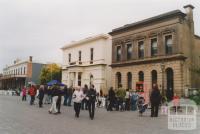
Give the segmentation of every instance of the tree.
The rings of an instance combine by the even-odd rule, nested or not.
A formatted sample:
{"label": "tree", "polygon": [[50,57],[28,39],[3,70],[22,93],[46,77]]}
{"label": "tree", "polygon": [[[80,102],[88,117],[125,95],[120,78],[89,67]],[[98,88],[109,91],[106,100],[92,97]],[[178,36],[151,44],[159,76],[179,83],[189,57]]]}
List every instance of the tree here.
{"label": "tree", "polygon": [[61,82],[61,67],[60,67],[56,64],[47,64],[49,65],[44,66],[41,71],[40,78],[40,82],[41,84],[45,84],[52,80],[57,80]]}

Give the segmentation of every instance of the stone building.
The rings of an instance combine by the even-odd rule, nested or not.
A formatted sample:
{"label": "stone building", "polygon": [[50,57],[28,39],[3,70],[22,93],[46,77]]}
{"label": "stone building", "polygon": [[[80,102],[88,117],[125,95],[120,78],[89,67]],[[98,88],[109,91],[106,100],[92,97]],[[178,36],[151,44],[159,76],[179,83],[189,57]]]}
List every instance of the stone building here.
{"label": "stone building", "polygon": [[105,34],[95,36],[91,37],[78,41],[72,42],[70,44],[66,44],[63,48],[61,48],[63,52],[63,57],[62,78],[62,82],[69,86],[79,86],[83,87],[86,83],[89,87],[92,84],[94,84],[97,91],[100,91],[101,88],[105,93],[110,86],[111,82],[111,67],[109,66],[111,63],[111,38],[109,35]]}
{"label": "stone building", "polygon": [[167,95],[170,100],[174,93],[176,93],[179,95],[184,95],[185,89],[190,88],[195,88],[200,87],[199,77],[192,71],[194,67],[198,66],[199,62],[200,50],[200,37],[194,34],[194,30],[193,11],[194,7],[191,5],[184,6],[186,13],[181,12],[180,10],[176,10],[172,11],[150,18],[134,23],[125,25],[121,27],[114,29],[109,33],[112,37],[112,81],[113,87],[118,88],[119,85],[122,84],[123,88],[136,89],[136,84],[142,84],[142,87],[148,95],[151,91],[153,83],[157,83],[162,92],[163,95]]}
{"label": "stone building", "polygon": [[7,66],[3,69],[3,75],[0,79],[1,86],[0,88],[5,89],[16,89],[21,88],[28,85],[29,82],[33,82],[36,84],[40,84],[39,79],[40,74],[41,70],[44,65],[45,64],[37,63],[33,62],[32,60],[32,56],[30,56],[29,59],[30,60],[22,61],[18,59],[14,61],[14,64]]}

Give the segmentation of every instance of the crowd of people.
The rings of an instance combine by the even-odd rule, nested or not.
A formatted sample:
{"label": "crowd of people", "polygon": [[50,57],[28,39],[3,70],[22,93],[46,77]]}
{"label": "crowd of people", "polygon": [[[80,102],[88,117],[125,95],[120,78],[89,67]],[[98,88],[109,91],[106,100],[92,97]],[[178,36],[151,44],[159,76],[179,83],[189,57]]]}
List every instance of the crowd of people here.
{"label": "crowd of people", "polygon": [[73,103],[75,114],[75,118],[79,118],[80,112],[82,110],[88,110],[90,119],[92,120],[94,119],[95,109],[97,107],[104,107],[109,111],[114,111],[112,110],[121,111],[134,111],[138,110],[140,117],[151,105],[151,117],[158,117],[158,113],[159,107],[161,103],[162,97],[158,88],[157,84],[153,84],[153,88],[151,93],[149,97],[150,99],[150,104],[147,103],[143,95],[138,93],[135,91],[126,90],[122,89],[122,85],[118,88],[120,89],[115,90],[111,87],[108,92],[107,94],[103,94],[103,91],[97,92],[94,85],[90,85],[90,87],[87,86],[89,85],[84,85],[84,87],[68,87],[66,86],[62,87],[56,84],[55,84],[51,86],[43,85],[38,86],[30,85],[27,89],[25,86],[22,90],[22,101],[26,101],[27,99],[27,95],[31,96],[30,97],[30,105],[34,105],[36,103],[34,103],[37,97],[38,101],[39,108],[42,108],[44,104],[51,104],[51,106],[49,110],[49,114],[61,114],[61,105],[72,107],[72,101]]}

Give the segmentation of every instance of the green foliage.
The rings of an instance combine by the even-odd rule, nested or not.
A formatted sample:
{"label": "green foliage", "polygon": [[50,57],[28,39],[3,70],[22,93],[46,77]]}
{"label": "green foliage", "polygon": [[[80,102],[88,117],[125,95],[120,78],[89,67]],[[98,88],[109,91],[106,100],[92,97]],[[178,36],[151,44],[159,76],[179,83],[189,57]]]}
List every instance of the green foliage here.
{"label": "green foliage", "polygon": [[61,67],[60,67],[56,64],[48,64],[50,65],[45,65],[47,66],[43,67],[40,75],[40,82],[41,84],[45,84],[52,80],[56,80],[61,81]]}
{"label": "green foliage", "polygon": [[116,92],[116,96],[120,98],[124,99],[126,95],[126,91],[123,89],[118,89]]}
{"label": "green foliage", "polygon": [[195,102],[196,102],[197,105],[200,105],[200,91],[197,91],[199,92],[195,95],[190,96],[189,98]]}

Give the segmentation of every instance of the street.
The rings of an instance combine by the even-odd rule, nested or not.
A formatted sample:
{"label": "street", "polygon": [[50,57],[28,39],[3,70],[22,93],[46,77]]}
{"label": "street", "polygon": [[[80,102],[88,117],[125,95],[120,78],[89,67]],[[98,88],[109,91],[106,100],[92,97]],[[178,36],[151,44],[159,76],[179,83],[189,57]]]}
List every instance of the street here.
{"label": "street", "polygon": [[39,108],[38,105],[30,106],[28,102],[22,102],[21,97],[11,96],[0,96],[0,134],[200,134],[200,123],[199,112],[198,115],[198,120],[197,118],[198,124],[197,129],[193,131],[176,131],[168,130],[167,125],[167,116],[161,116],[161,115],[157,118],[151,118],[148,110],[143,117],[139,117],[137,112],[117,112],[119,111],[107,112],[105,109],[101,108],[96,109],[95,117],[94,121],[89,119],[88,111],[81,111],[80,118],[76,119],[74,116],[74,112],[72,107],[66,107],[62,106],[61,109],[62,114],[58,115],[52,115],[48,114],[48,110],[50,106],[45,104],[43,108]]}

